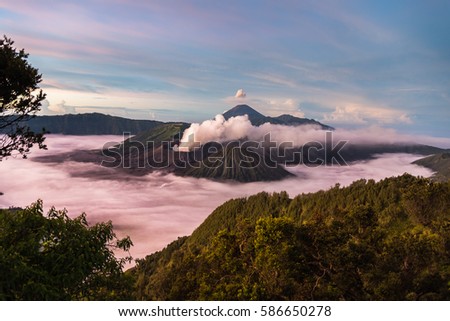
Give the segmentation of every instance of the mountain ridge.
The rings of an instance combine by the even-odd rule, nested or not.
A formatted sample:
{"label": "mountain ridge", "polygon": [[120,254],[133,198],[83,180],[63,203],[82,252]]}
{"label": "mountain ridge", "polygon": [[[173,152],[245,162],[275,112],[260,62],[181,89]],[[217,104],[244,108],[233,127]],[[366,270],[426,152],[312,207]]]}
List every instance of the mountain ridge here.
{"label": "mountain ridge", "polygon": [[[39,115],[27,121],[27,124],[33,132],[40,132],[44,129],[46,133],[53,134],[76,135],[120,135],[127,133],[134,135],[147,131],[164,124],[173,122],[165,122],[153,120],[139,120],[109,115],[96,112],[92,113],[87,113],[56,115]],[[321,129],[326,130],[334,130],[333,127],[323,124],[313,119],[301,118],[286,114],[275,117],[265,116],[248,105],[240,104],[228,110],[222,114],[226,120],[232,117],[248,115],[249,121],[255,126],[259,126],[266,123],[289,126],[312,125],[317,126]],[[183,122],[180,123],[188,124]]]}
{"label": "mountain ridge", "polygon": [[[140,176],[155,171],[165,171],[181,176],[204,178],[221,181],[225,180],[241,182],[272,181],[284,179],[294,175],[289,170],[289,166],[304,165],[308,166],[331,165],[335,160],[339,165],[349,162],[371,159],[377,154],[388,153],[407,153],[427,155],[445,152],[445,150],[433,146],[404,144],[364,144],[356,145],[348,144],[344,146],[338,155],[325,148],[318,148],[314,145],[283,148],[274,148],[262,142],[250,142],[243,139],[219,143],[208,142],[192,150],[181,150],[175,147],[180,146],[180,142],[184,132],[191,124],[182,122],[164,123],[157,122],[152,124],[152,128],[142,131],[118,145],[111,147],[106,150],[88,151],[75,151],[70,153],[37,157],[35,161],[48,162],[61,162],[69,160],[83,162],[91,162],[105,166],[116,168],[122,173]],[[305,119],[295,117],[291,115],[283,115],[273,118],[266,117],[247,105],[237,105],[223,114],[225,118],[248,115],[255,123],[270,120],[279,124],[283,121],[294,126],[303,123]],[[321,124],[316,130],[329,130],[329,126]]]}
{"label": "mountain ridge", "polygon": [[125,133],[129,133],[133,135],[143,131],[151,129],[163,123],[163,122],[152,120],[141,120],[131,119],[99,113],[85,113],[81,114],[49,115],[36,116],[27,122],[28,126],[35,132],[41,132],[44,128],[47,133],[55,134],[74,135],[122,135]]}
{"label": "mountain ridge", "polygon": [[420,159],[413,162],[413,164],[419,165],[430,169],[434,171],[432,178],[438,181],[446,181],[450,180],[450,151],[442,153],[440,153],[428,156]]}
{"label": "mountain ridge", "polygon": [[334,130],[334,128],[328,125],[323,124],[313,119],[295,117],[295,116],[288,114],[283,114],[276,117],[266,116],[262,114],[248,105],[244,104],[239,104],[223,113],[224,118],[227,120],[232,117],[241,116],[247,115],[249,120],[253,126],[259,126],[265,123],[268,123],[276,125],[294,126],[307,125],[313,125],[318,127],[323,130]]}

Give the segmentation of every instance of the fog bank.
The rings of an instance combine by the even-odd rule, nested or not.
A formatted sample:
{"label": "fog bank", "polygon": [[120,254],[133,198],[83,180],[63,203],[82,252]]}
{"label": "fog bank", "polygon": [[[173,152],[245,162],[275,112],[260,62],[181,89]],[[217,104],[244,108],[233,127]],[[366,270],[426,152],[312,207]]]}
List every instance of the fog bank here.
{"label": "fog bank", "polygon": [[[248,196],[261,191],[287,191],[291,197],[303,192],[312,192],[331,187],[338,183],[345,186],[357,179],[362,178],[379,180],[385,177],[396,176],[408,172],[414,175],[430,176],[432,171],[409,163],[423,156],[404,154],[384,154],[373,160],[362,162],[340,167],[318,167],[312,168],[303,166],[289,167],[288,170],[295,173],[297,177],[275,182],[240,183],[222,183],[202,179],[178,177],[170,174],[166,175],[154,173],[141,177],[132,176],[115,179],[115,171],[88,163],[69,162],[58,164],[41,163],[28,160],[10,158],[0,163],[0,192],[5,193],[0,198],[0,207],[20,206],[24,207],[41,198],[46,209],[54,205],[58,209],[66,208],[72,218],[83,212],[87,213],[88,221],[92,223],[101,221],[112,220],[118,236],[130,235],[135,245],[131,251],[132,257],[139,258],[161,249],[179,236],[188,235],[219,205],[231,198]],[[100,148],[108,141],[121,141],[122,136],[67,136],[49,135],[47,139],[48,151],[34,151],[31,157],[80,149]],[[103,171],[108,179],[97,180],[80,175],[94,169]]]}

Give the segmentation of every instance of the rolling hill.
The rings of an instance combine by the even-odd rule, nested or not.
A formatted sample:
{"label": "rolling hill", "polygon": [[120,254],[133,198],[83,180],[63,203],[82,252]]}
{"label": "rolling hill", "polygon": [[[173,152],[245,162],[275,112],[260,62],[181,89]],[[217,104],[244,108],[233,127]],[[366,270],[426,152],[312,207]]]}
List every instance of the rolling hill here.
{"label": "rolling hill", "polygon": [[289,198],[285,192],[269,194],[264,192],[249,197],[230,200],[220,206],[188,237],[179,238],[164,249],[138,261],[136,267],[128,272],[136,278],[135,295],[138,300],[423,300],[450,300],[450,264],[448,227],[450,216],[450,183],[439,183],[405,174],[399,177],[388,178],[376,183],[372,180],[359,180],[344,188],[337,185],[329,190]]}
{"label": "rolling hill", "polygon": [[435,172],[432,178],[441,181],[446,181],[450,180],[450,152],[440,153],[423,158],[412,163],[429,168]]}

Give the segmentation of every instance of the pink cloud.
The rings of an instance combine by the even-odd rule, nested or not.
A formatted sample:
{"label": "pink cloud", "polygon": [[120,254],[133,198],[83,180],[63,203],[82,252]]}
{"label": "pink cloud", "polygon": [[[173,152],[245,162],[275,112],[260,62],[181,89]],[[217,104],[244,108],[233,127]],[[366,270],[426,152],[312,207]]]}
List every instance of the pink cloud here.
{"label": "pink cloud", "polygon": [[[287,168],[299,177],[276,182],[263,182],[243,184],[214,182],[205,179],[185,178],[155,173],[143,177],[123,176],[119,178],[113,169],[101,168],[89,163],[68,162],[60,164],[48,164],[19,159],[10,158],[0,163],[0,190],[5,194],[0,197],[0,207],[19,206],[26,206],[40,198],[44,200],[45,207],[67,208],[72,218],[86,211],[90,224],[111,219],[119,236],[130,235],[135,245],[130,253],[137,259],[162,248],[179,236],[188,235],[219,205],[231,198],[248,196],[261,191],[287,191],[291,196],[328,188],[337,183],[346,185],[359,178],[372,178],[378,180],[387,176],[400,175],[407,172],[417,175],[428,176],[432,174],[429,170],[409,163],[420,157],[412,155],[384,155],[377,159],[341,167],[322,167],[310,168],[301,166]],[[43,154],[56,153],[78,149],[86,149],[101,148],[106,141],[120,141],[122,137],[114,136],[65,136],[51,135],[48,139],[49,151],[35,151],[31,157]],[[90,171],[101,171],[103,179],[91,179],[83,175]]]}

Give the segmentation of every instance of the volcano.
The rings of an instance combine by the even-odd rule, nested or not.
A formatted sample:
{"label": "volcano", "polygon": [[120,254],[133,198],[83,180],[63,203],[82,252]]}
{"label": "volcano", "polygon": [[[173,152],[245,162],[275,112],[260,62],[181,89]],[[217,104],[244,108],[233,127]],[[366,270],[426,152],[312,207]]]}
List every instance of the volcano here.
{"label": "volcano", "polygon": [[[436,147],[417,144],[378,143],[374,144],[344,144],[341,149],[335,149],[340,153],[339,158],[335,158],[334,149],[330,144],[330,149],[317,147],[317,142],[306,143],[302,146],[279,146],[275,148],[269,142],[249,140],[245,135],[237,139],[206,140],[194,148],[180,149],[181,139],[186,129],[190,128],[191,124],[179,122],[160,123],[150,129],[141,132],[117,145],[101,150],[80,150],[63,154],[35,157],[34,161],[49,162],[63,162],[68,161],[91,162],[122,171],[127,174],[144,175],[154,171],[170,172],[176,175],[224,181],[225,180],[243,182],[268,181],[280,180],[292,176],[288,167],[302,164],[314,166],[322,164],[314,160],[323,160],[328,165],[343,158],[344,163],[370,159],[384,153],[403,153],[429,155],[450,152]],[[265,123],[294,127],[294,131],[301,135],[305,130],[329,131],[335,129],[312,119],[301,118],[286,114],[275,117],[266,116],[247,105],[238,105],[223,113],[223,118],[227,120],[234,117],[247,115],[248,119],[255,128]],[[448,157],[446,153],[438,159],[432,158],[417,164],[437,170],[448,170]],[[212,131],[219,131],[222,129],[213,127]],[[312,125],[312,129],[302,125]]]}
{"label": "volcano", "polygon": [[313,125],[323,130],[334,130],[334,128],[330,126],[321,123],[313,119],[303,118],[296,117],[288,114],[284,114],[276,117],[272,117],[266,116],[260,113],[251,107],[245,104],[241,104],[234,107],[227,111],[223,113],[224,118],[227,120],[232,117],[241,116],[247,115],[249,120],[253,126],[259,126],[265,123],[270,123],[270,124],[290,126]]}

